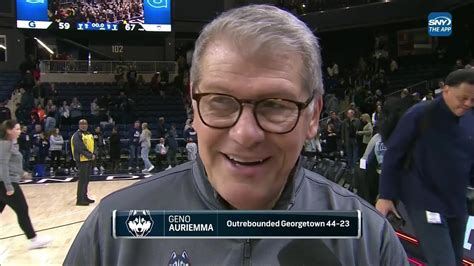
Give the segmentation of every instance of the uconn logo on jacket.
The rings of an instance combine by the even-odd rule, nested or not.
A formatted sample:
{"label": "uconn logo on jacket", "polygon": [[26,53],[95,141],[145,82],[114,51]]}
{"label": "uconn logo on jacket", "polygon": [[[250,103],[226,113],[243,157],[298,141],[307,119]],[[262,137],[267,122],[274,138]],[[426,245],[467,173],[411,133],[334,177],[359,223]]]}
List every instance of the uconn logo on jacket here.
{"label": "uconn logo on jacket", "polygon": [[173,251],[170,257],[168,264],[168,266],[190,266],[191,264],[189,257],[186,252],[187,251],[183,251],[181,254],[177,254],[175,253],[177,252]]}

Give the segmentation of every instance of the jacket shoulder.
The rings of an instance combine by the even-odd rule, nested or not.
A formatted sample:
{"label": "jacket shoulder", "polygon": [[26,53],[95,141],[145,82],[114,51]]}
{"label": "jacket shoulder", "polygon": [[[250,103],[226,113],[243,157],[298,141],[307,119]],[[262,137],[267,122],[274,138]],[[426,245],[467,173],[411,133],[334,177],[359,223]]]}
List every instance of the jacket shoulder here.
{"label": "jacket shoulder", "polygon": [[304,168],[304,185],[312,192],[305,196],[304,199],[314,206],[318,206],[324,210],[335,210],[339,211],[360,210],[364,216],[368,215],[383,223],[385,219],[375,208],[375,207],[357,195],[318,174]]}
{"label": "jacket shoulder", "polygon": [[[168,209],[171,202],[178,204],[183,204],[183,202],[178,202],[178,197],[184,201],[191,200],[190,197],[193,189],[192,182],[194,182],[192,176],[192,162],[188,162],[145,179],[137,182],[129,186],[114,192],[102,199],[100,204],[103,209],[111,210],[116,209],[136,209],[137,207],[145,209]],[[176,192],[186,194],[186,196],[176,196]]]}

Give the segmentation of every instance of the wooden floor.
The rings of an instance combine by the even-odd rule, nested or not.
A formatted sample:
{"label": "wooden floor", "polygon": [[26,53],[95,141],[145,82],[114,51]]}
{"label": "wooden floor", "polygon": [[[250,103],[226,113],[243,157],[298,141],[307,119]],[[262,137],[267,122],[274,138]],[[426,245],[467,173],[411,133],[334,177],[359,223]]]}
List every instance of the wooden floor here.
{"label": "wooden floor", "polygon": [[88,206],[75,206],[77,182],[65,183],[22,185],[22,189],[26,197],[29,207],[30,216],[34,227],[38,235],[47,235],[54,238],[52,245],[46,248],[28,251],[28,246],[29,242],[19,227],[15,213],[7,206],[0,216],[0,265],[61,265],[77,233],[82,225],[84,220],[102,198],[114,191],[132,184],[138,181],[135,180],[131,181],[98,181],[89,183],[89,196],[97,202]]}

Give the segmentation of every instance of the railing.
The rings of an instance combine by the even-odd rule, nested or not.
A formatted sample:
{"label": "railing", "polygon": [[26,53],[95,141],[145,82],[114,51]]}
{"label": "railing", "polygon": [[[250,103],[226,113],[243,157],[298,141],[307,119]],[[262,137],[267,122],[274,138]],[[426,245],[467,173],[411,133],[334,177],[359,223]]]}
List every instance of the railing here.
{"label": "railing", "polygon": [[40,62],[40,68],[42,73],[100,73],[105,74],[116,73],[121,67],[123,71],[127,71],[133,65],[138,73],[152,73],[161,72],[165,70],[169,72],[171,76],[177,72],[177,63],[173,61],[98,61],[76,60],[44,60]]}

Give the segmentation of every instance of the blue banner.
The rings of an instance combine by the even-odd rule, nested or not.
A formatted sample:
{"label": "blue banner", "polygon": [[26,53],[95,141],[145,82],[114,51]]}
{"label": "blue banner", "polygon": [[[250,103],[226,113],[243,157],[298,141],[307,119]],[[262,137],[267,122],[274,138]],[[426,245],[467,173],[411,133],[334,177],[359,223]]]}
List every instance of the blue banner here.
{"label": "blue banner", "polygon": [[360,211],[344,212],[336,212],[332,211],[324,212],[249,211],[160,211],[138,210],[130,210],[126,211],[113,211],[113,230],[112,234],[114,238],[359,238],[361,234],[361,218]]}
{"label": "blue banner", "polygon": [[48,0],[16,0],[17,4],[17,20],[40,21],[49,21],[48,16]]}

